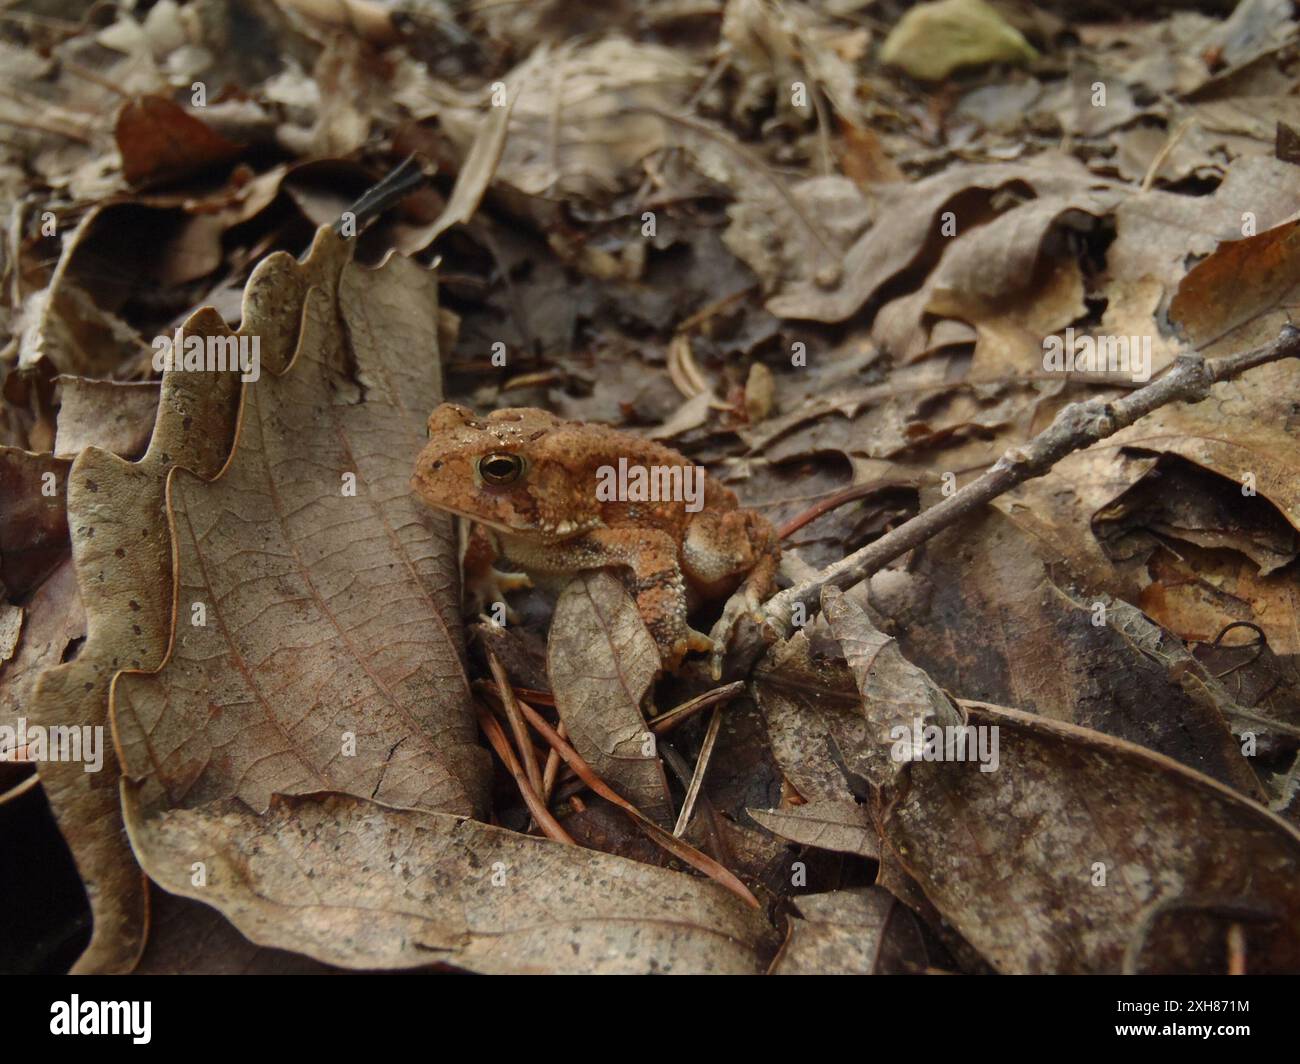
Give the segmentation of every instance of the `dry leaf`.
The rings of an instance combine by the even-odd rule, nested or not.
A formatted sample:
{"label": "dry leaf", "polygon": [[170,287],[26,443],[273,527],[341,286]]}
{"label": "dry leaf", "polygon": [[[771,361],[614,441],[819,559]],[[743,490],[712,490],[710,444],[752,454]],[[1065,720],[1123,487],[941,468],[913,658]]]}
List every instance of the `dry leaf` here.
{"label": "dry leaf", "polygon": [[818,800],[788,808],[767,810],[749,809],[748,813],[756,822],[776,834],[798,844],[875,859],[879,856],[878,837],[869,811],[854,800]]}
{"label": "dry leaf", "polygon": [[[151,871],[167,890],[216,905],[251,942],[302,953],[327,963],[354,968],[409,968],[442,961],[480,972],[605,974],[662,972],[753,973],[767,929],[761,916],[714,883],[617,857],[524,835],[446,814],[393,808],[344,794],[275,797],[261,816],[232,800],[144,817],[128,784],[125,796],[136,849],[165,856]],[[193,885],[191,866],[197,860],[206,865],[207,885]]]}
{"label": "dry leaf", "polygon": [[802,918],[790,918],[789,938],[771,968],[771,975],[862,975],[897,974],[925,970],[926,949],[914,916],[892,894],[876,886],[821,894],[799,896],[795,903]]}
{"label": "dry leaf", "polygon": [[574,747],[602,779],[654,821],[669,823],[673,813],[664,772],[641,708],[660,665],[659,651],[622,583],[606,570],[583,571],[566,586],[557,602],[548,638],[548,669],[557,710]]}

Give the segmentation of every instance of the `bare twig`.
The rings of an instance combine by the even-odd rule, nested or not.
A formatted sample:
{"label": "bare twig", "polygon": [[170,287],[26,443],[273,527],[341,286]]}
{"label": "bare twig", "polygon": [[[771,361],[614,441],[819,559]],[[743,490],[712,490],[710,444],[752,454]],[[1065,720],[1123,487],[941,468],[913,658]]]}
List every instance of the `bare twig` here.
{"label": "bare twig", "polygon": [[715,705],[699,755],[672,835],[680,838],[684,833],[690,821],[716,741],[722,717],[722,705]]}
{"label": "bare twig", "polygon": [[[553,748],[549,751],[543,774],[543,788],[542,799],[549,804],[560,771],[562,760],[557,750]],[[567,739],[568,735],[564,722],[560,722],[557,727],[557,734],[562,738]]]}
{"label": "bare twig", "polygon": [[[1063,407],[1050,426],[1023,446],[1008,450],[988,471],[950,496],[811,578],[770,598],[764,609],[763,637],[769,641],[788,636],[793,629],[792,614],[797,604],[810,617],[818,606],[822,590],[828,586],[847,589],[1022,482],[1046,474],[1057,461],[1115,433],[1158,408],[1176,401],[1197,402],[1207,397],[1211,386],[1257,366],[1300,355],[1300,329],[1287,323],[1270,344],[1209,362],[1198,353],[1181,354],[1171,371],[1142,388],[1114,401],[1092,399]],[[762,650],[762,639],[753,634],[738,647],[737,664],[746,671]]]}
{"label": "bare twig", "polygon": [[523,766],[532,789],[540,796],[545,796],[542,773],[538,764],[528,729],[520,712],[512,685],[504,669],[496,655],[489,648],[486,652],[490,669],[499,693],[500,700],[511,728],[516,747],[523,762]]}
{"label": "bare twig", "polygon": [[651,721],[650,726],[657,736],[665,734],[701,710],[716,703],[728,701],[744,692],[745,686],[744,681],[735,681],[716,688],[694,697]]}
{"label": "bare twig", "polygon": [[759,908],[759,903],[745,885],[727,868],[682,840],[677,838],[646,817],[638,808],[608,787],[569,743],[558,735],[554,728],[525,701],[519,700],[519,707],[530,724],[565,761],[591,790],[624,810],[644,834],[666,850],[719,883],[753,908]]}
{"label": "bare twig", "polygon": [[527,808],[543,832],[552,840],[571,845],[578,845],[553,816],[533,789],[521,765],[498,722],[486,709],[476,705],[480,726],[495,751],[504,763],[514,779]]}

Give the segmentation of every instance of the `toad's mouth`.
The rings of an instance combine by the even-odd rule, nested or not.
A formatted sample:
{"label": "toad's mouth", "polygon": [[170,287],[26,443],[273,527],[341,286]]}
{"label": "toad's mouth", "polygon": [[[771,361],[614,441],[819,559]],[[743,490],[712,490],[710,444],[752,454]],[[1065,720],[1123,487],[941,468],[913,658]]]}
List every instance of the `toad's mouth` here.
{"label": "toad's mouth", "polygon": [[473,514],[440,502],[438,503],[428,503],[431,509],[447,513],[475,523],[507,535],[517,534],[518,530],[479,515]]}

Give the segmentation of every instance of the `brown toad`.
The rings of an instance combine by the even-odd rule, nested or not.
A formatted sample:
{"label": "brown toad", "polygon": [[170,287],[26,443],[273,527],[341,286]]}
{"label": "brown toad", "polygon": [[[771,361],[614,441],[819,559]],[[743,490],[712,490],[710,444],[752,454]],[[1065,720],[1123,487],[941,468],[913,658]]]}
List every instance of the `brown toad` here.
{"label": "brown toad", "polygon": [[[712,650],[715,676],[731,629],[745,612],[752,614],[773,587],[780,551],[775,531],[763,516],[739,507],[735,495],[672,448],[600,425],[566,421],[538,408],[503,409],[481,418],[465,407],[447,403],[437,408],[428,419],[429,441],[417,460],[411,486],[426,505],[476,522],[466,560],[466,581],[491,598],[521,584],[521,578],[498,575],[490,568],[493,557],[504,557],[530,575],[553,582],[584,570],[608,567],[619,569],[660,652],[665,669],[675,670],[688,650]],[[709,637],[690,629],[686,616],[696,603],[728,596],[738,588]]]}

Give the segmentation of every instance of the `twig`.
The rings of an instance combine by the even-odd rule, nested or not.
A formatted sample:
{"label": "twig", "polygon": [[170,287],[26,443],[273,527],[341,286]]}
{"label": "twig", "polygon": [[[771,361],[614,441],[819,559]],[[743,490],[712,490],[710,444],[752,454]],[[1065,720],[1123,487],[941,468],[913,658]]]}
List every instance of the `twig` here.
{"label": "twig", "polygon": [[745,686],[744,681],[735,681],[710,690],[687,701],[651,721],[650,728],[657,735],[664,735],[696,713],[710,705],[727,701],[744,692]]}
{"label": "twig", "polygon": [[[557,750],[553,748],[549,751],[543,774],[543,786],[542,799],[549,804],[559,772],[562,761]],[[564,722],[560,722],[557,728],[557,733],[563,738],[567,739],[568,735]]]}
{"label": "twig", "polygon": [[475,704],[481,728],[496,752],[512,775],[530,813],[548,837],[556,841],[572,845],[578,845],[552,815],[531,786],[500,725],[487,709]]}
{"label": "twig", "polygon": [[530,734],[519,710],[512,685],[499,660],[490,648],[486,652],[490,669],[497,686],[498,692],[529,782],[535,793],[541,796],[545,793],[542,774],[538,765]]}
{"label": "twig", "polygon": [[784,540],[825,514],[849,502],[880,492],[891,489],[915,489],[918,485],[914,479],[906,478],[880,478],[841,490],[830,495],[788,521],[777,530],[778,539]]}
{"label": "twig", "polygon": [[1192,119],[1187,119],[1182,122],[1172,134],[1168,136],[1164,145],[1151,162],[1140,186],[1140,193],[1146,193],[1151,189],[1160,170],[1175,147],[1187,132],[1192,124]]}
{"label": "twig", "polygon": [[722,705],[716,705],[713,711],[705,736],[673,833],[675,837],[681,837],[690,821],[716,741],[722,718]]}
{"label": "twig", "polygon": [[737,647],[737,665],[746,671],[762,650],[762,642],[786,637],[793,631],[792,614],[797,604],[810,616],[816,611],[823,588],[831,585],[844,590],[864,580],[893,560],[1025,481],[1045,474],[1063,457],[1110,436],[1154,410],[1175,401],[1197,402],[1207,397],[1213,384],[1236,376],[1252,368],[1281,359],[1300,356],[1300,330],[1288,323],[1271,344],[1208,362],[1198,353],[1181,354],[1171,371],[1137,391],[1113,401],[1094,399],[1067,405],[1044,431],[1022,446],[1007,451],[989,470],[950,496],[804,582],[775,595],[765,606],[762,638],[753,633]]}
{"label": "twig", "polygon": [[729,869],[682,840],[676,838],[648,818],[635,806],[610,788],[566,740],[562,739],[543,717],[524,701],[520,700],[519,707],[529,722],[560,755],[591,790],[626,811],[642,831],[652,840],[671,853],[719,883],[753,908],[760,908],[758,901],[743,883]]}

